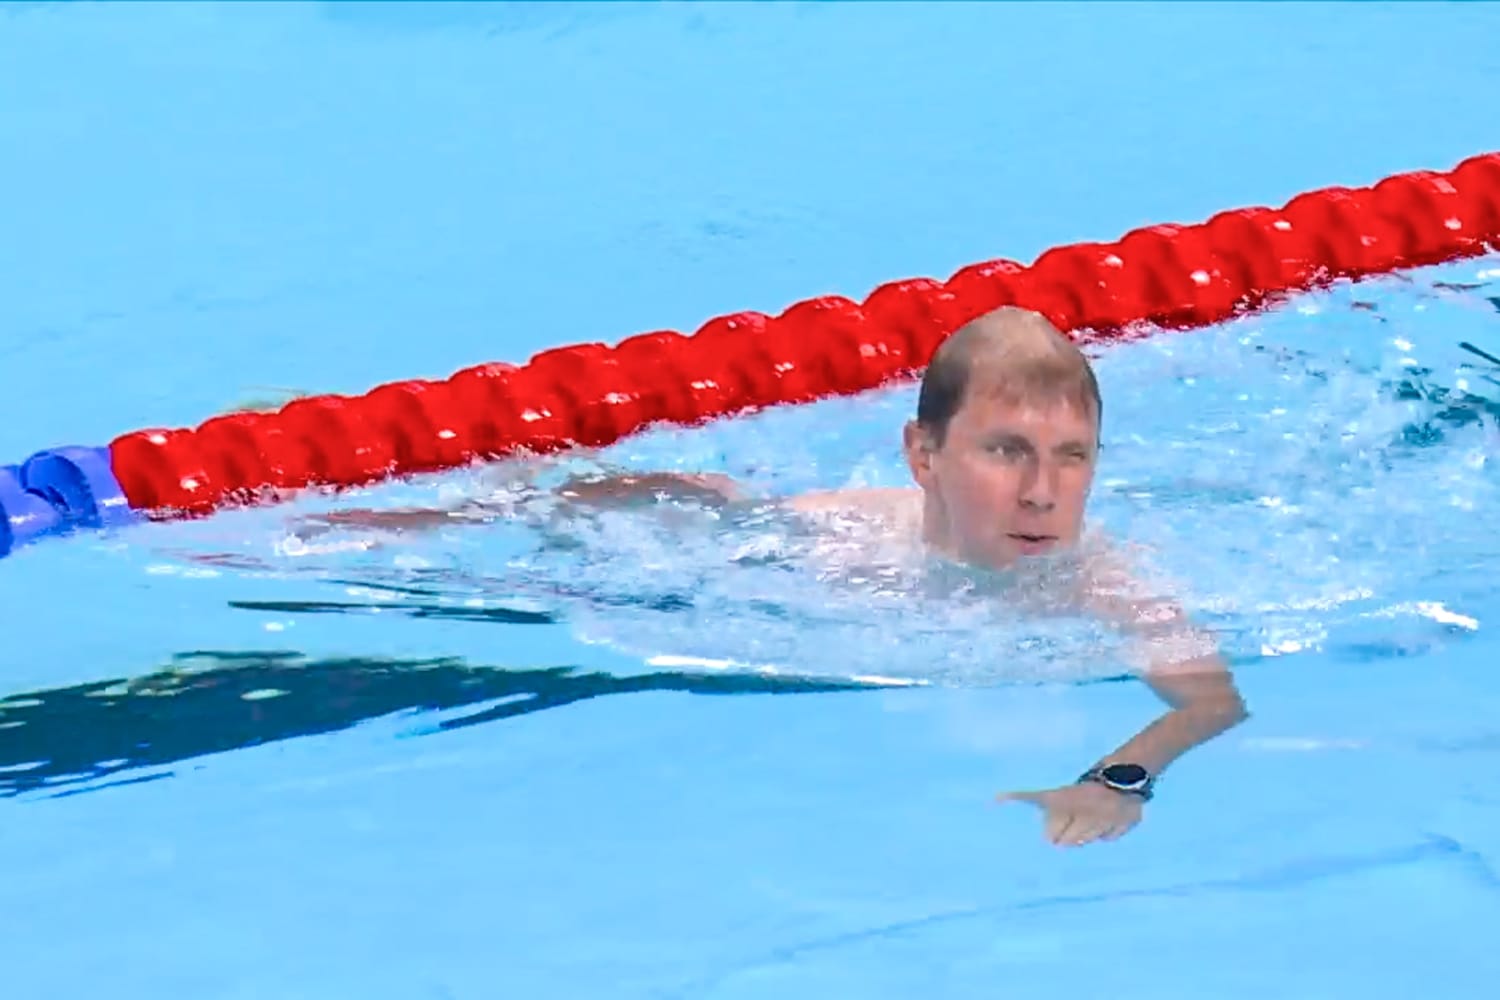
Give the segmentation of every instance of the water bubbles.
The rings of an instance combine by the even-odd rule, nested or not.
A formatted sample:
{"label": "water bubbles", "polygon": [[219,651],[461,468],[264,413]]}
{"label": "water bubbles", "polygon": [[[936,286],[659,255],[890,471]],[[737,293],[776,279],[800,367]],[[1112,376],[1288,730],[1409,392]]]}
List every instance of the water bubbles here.
{"label": "water bubbles", "polygon": [[[607,449],[514,462],[381,487],[337,504],[439,508],[482,503],[482,510],[409,534],[347,524],[316,533],[304,530],[309,508],[238,515],[164,529],[178,548],[257,553],[272,568],[370,584],[369,603],[398,610],[411,586],[430,604],[475,610],[525,607],[556,614],[578,639],[624,651],[643,665],[884,679],[893,684],[1009,684],[1115,676],[1132,668],[1117,633],[1068,604],[1065,566],[1046,564],[998,579],[934,564],[887,526],[833,517],[814,530],[771,500],[806,490],[910,485],[899,436],[915,405],[916,386],[906,383],[856,397],[768,410],[691,429],[659,427]],[[1186,607],[1234,659],[1291,658],[1310,648],[1420,648],[1475,631],[1484,615],[1470,604],[1493,590],[1488,567],[1500,560],[1500,536],[1481,515],[1499,500],[1493,466],[1500,392],[1456,345],[1463,339],[1500,352],[1500,314],[1468,308],[1461,296],[1429,296],[1423,283],[1378,282],[1330,289],[1285,308],[1192,333],[1173,333],[1098,349],[1096,364],[1109,416],[1089,519],[1102,534],[1137,548],[1143,590]],[[571,474],[663,470],[728,473],[756,500],[734,508],[649,503],[632,510],[564,512],[548,492]],[[1398,641],[1351,641],[1380,629],[1398,629]],[[255,540],[227,542],[226,524]],[[180,574],[180,561],[147,570]]]}

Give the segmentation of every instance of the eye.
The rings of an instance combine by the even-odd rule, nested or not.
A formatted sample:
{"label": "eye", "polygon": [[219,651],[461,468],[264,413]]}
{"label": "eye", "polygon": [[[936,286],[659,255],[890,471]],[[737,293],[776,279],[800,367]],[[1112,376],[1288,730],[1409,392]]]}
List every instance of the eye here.
{"label": "eye", "polygon": [[1014,460],[1024,457],[1028,452],[1026,446],[1020,442],[1012,440],[1003,440],[990,443],[987,450],[1008,460]]}

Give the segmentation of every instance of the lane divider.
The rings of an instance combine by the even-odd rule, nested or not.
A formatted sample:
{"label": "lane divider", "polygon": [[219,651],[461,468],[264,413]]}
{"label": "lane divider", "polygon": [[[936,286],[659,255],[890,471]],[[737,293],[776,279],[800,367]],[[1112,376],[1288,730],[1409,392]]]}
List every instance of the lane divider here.
{"label": "lane divider", "polygon": [[292,401],[275,412],[219,415],[193,428],[152,428],[121,435],[104,448],[62,448],[39,452],[17,466],[0,466],[0,556],[33,539],[76,529],[117,526],[135,519],[199,516],[230,505],[273,502],[311,487],[354,487],[401,475],[444,470],[523,451],[543,453],[575,445],[604,446],[658,421],[688,425],[750,409],[860,392],[919,373],[941,341],[965,322],[1001,305],[1014,304],[1037,310],[1077,337],[1095,340],[1129,335],[1143,324],[1166,329],[1199,328],[1266,305],[1281,296],[1331,283],[1482,254],[1500,247],[1500,152],[1469,157],[1449,172],[1417,171],[1395,175],[1363,188],[1331,187],[1300,194],[1280,208],[1252,207],[1226,211],[1196,225],[1158,225],[1132,231],[1115,243],[1080,243],[1047,250],[1030,266],[998,259],[964,267],[945,281],[919,277],[880,285],[861,302],[830,294],[796,303],[777,316],[745,311],[712,319],[691,335],[659,330],[630,337],[614,346],[590,343],[544,351],[522,366],[494,362],[466,368],[446,379],[396,382],[357,396],[326,395]]}

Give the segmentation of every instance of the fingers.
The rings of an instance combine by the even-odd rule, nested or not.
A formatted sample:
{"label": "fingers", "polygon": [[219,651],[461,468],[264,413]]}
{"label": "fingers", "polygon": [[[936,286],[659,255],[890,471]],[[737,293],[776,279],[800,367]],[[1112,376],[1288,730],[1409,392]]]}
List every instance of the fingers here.
{"label": "fingers", "polygon": [[1051,843],[1059,845],[1067,843],[1071,831],[1078,825],[1076,817],[1072,813],[1060,811],[1050,811],[1047,816],[1045,826],[1045,836]]}
{"label": "fingers", "polygon": [[997,796],[997,801],[1002,803],[1011,801],[1031,803],[1045,809],[1045,836],[1051,843],[1064,846],[1080,845],[1096,838],[1104,832],[1106,826],[1085,813],[1060,807],[1055,804],[1055,795],[1044,791],[1019,791],[1004,793]]}
{"label": "fingers", "polygon": [[1121,837],[1136,825],[1138,818],[1120,818],[1099,816],[1086,813],[1054,810],[1047,816],[1046,829],[1047,839],[1055,845],[1067,847],[1081,846],[1097,841],[1114,841]]}
{"label": "fingers", "polygon": [[1047,828],[1048,839],[1053,843],[1060,846],[1081,846],[1100,838],[1107,828],[1096,819],[1074,814],[1063,814],[1049,817]]}
{"label": "fingers", "polygon": [[1015,791],[996,795],[996,802],[1027,802],[1042,808],[1045,814],[1044,837],[1055,845],[1067,847],[1082,846],[1092,842],[1118,840],[1141,820],[1139,807],[1125,807],[1111,798],[1099,801],[1070,789],[1045,791]]}

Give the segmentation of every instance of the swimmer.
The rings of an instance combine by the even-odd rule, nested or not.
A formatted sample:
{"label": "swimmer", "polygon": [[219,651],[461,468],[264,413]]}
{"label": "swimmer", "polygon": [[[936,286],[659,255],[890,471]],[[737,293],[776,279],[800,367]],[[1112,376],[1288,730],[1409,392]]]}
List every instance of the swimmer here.
{"label": "swimmer", "polygon": [[[1031,803],[1042,811],[1046,838],[1058,845],[1073,846],[1117,838],[1137,825],[1162,773],[1182,755],[1244,721],[1247,710],[1210,635],[1193,627],[1176,605],[1148,595],[1107,547],[1085,543],[1085,509],[1096,469],[1103,405],[1095,375],[1084,353],[1042,316],[1016,307],[1002,307],[965,325],[940,346],[924,374],[915,417],[904,426],[902,446],[914,487],[831,491],[788,498],[780,505],[816,523],[866,522],[941,559],[999,572],[1062,552],[1083,552],[1075,596],[1083,609],[1114,624],[1130,638],[1139,674],[1169,709],[1132,738],[1084,768],[1077,779],[1050,789],[1004,792],[999,801]],[[727,477],[659,473],[570,481],[556,491],[565,502],[605,506],[651,498],[722,504],[744,503],[744,493]],[[323,519],[328,523],[396,530],[448,523],[464,511],[348,511]],[[468,514],[484,514],[484,504],[470,504]]]}
{"label": "swimmer", "polygon": [[[873,511],[917,534],[927,549],[957,561],[1002,570],[1025,559],[1079,547],[1084,540],[1084,514],[1096,467],[1103,407],[1097,381],[1085,354],[1040,314],[1005,306],[965,325],[939,347],[923,376],[915,418],[904,427],[904,453],[916,488],[835,492],[805,496],[791,502],[796,509],[816,512]],[[1184,753],[1237,725],[1248,714],[1211,637],[1193,628],[1176,606],[1139,595],[1124,566],[1097,549],[1086,560],[1078,595],[1086,608],[1112,621],[1136,639],[1142,677],[1170,708],[1160,719],[1085,769],[1078,780],[1052,789],[1003,793],[1000,801],[1029,802],[1044,811],[1046,836],[1055,844],[1076,845],[1119,837],[1136,825],[1161,773]]]}

